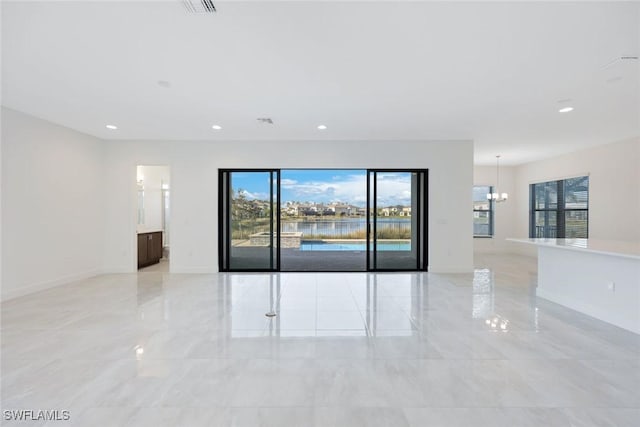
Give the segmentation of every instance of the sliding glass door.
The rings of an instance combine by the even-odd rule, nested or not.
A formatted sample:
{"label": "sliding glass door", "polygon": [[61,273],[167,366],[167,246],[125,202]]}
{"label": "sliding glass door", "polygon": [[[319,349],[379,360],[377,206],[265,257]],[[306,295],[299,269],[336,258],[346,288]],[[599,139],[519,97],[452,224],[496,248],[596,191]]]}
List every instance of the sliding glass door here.
{"label": "sliding glass door", "polygon": [[221,270],[226,271],[279,271],[278,241],[279,217],[279,199],[278,194],[279,170],[222,170],[219,175],[220,197],[220,250]]}
{"label": "sliding glass door", "polygon": [[427,200],[426,194],[427,182],[427,170],[368,170],[367,183],[367,228],[368,232],[367,259],[367,271],[427,270],[426,226]]}
{"label": "sliding glass door", "polygon": [[221,271],[427,271],[427,170],[292,170],[264,169],[260,170],[221,170],[219,176],[219,207],[220,228],[219,259]]}

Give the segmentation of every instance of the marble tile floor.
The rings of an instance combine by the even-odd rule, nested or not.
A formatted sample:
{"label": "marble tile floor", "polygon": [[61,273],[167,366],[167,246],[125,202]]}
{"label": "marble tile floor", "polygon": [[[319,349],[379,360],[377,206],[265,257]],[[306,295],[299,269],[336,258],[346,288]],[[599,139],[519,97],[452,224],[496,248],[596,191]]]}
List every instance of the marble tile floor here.
{"label": "marble tile floor", "polygon": [[144,267],[138,270],[138,273],[161,272],[164,273],[168,273],[170,270],[169,259],[165,258],[162,258],[159,263],[154,264],[146,267]]}
{"label": "marble tile floor", "polygon": [[[1,410],[69,410],[70,421],[8,421],[3,411],[2,425],[57,426],[443,426],[640,426],[640,336],[535,297],[536,265],[533,259],[515,256],[478,256],[476,273],[452,275],[425,273],[309,273],[185,275],[154,272],[98,276],[2,303],[1,319]],[[277,317],[264,316],[273,310]]]}

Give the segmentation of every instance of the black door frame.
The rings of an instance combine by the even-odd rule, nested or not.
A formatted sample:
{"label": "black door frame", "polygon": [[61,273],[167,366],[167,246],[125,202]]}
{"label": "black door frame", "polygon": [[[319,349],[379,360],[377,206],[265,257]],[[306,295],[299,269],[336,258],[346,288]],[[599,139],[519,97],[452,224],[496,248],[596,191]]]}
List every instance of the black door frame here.
{"label": "black door frame", "polygon": [[[256,169],[246,168],[227,168],[218,170],[218,251],[219,271],[224,272],[281,272],[281,246],[280,242],[281,218],[281,168],[260,168]],[[380,169],[338,168],[339,169],[362,170],[366,172],[366,189],[367,195],[366,218],[366,265],[365,272],[424,271],[428,271],[428,169],[396,169],[392,168]],[[419,179],[416,187],[418,208],[416,224],[418,228],[416,234],[418,240],[417,244],[416,269],[382,269],[376,267],[375,262],[377,250],[376,245],[376,221],[371,222],[371,210],[375,208],[377,193],[376,176],[377,172],[388,173],[393,172],[416,173],[423,178],[423,182]],[[231,182],[229,178],[235,172],[257,172],[270,173],[270,201],[277,200],[275,212],[271,208],[270,217],[270,234],[271,242],[270,269],[230,269],[231,234],[230,207]],[[373,202],[371,198],[371,174],[373,174]],[[314,170],[314,168],[290,168],[288,169]],[[274,195],[274,173],[276,185]],[[373,258],[370,251],[373,244]],[[370,259],[375,260],[372,267]],[[372,224],[374,232],[370,233]],[[361,270],[356,270],[352,272],[364,272]],[[274,261],[274,247],[276,256]],[[275,221],[275,234],[273,227]],[[303,272],[315,272],[313,271],[299,271]],[[373,242],[370,240],[373,234]],[[332,272],[324,270],[321,272]]]}
{"label": "black door frame", "polygon": [[[280,191],[280,169],[248,169],[218,169],[218,256],[219,270],[222,272],[280,272],[280,233],[281,225],[280,218],[281,214]],[[270,201],[272,205],[277,200],[275,212],[271,208],[269,221],[270,227],[270,268],[256,268],[234,269],[230,267],[231,239],[231,223],[230,219],[231,213],[230,195],[232,190],[230,177],[232,173],[270,173]],[[276,191],[274,200],[274,173],[275,175]],[[275,233],[273,227],[274,221],[275,214]],[[274,261],[274,247],[276,256]]]}
{"label": "black door frame", "polygon": [[[367,169],[367,206],[366,219],[367,223],[366,228],[367,232],[366,251],[366,272],[375,272],[414,271],[428,271],[428,169],[390,169]],[[418,174],[416,189],[417,207],[416,229],[417,242],[411,242],[416,244],[416,267],[411,269],[383,268],[377,268],[377,220],[372,221],[372,217],[371,213],[377,213],[377,173],[395,173],[393,172],[406,173],[414,173]],[[373,188],[370,187],[373,180]],[[371,252],[373,247],[373,255]]]}

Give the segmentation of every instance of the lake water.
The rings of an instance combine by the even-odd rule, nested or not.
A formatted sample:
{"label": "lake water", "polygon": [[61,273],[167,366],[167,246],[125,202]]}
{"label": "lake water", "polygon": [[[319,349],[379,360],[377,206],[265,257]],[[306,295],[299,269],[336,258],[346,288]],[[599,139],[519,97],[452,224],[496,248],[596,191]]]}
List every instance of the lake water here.
{"label": "lake water", "polygon": [[[366,230],[366,218],[350,218],[348,219],[325,220],[311,221],[288,221],[283,219],[281,222],[281,228],[283,232],[301,232],[305,235],[321,235],[338,236],[360,231]],[[411,230],[411,219],[387,218],[379,218],[377,221],[377,230],[389,229],[398,230]]]}
{"label": "lake water", "polygon": [[[300,249],[302,251],[366,251],[366,246],[365,242],[359,243],[325,242],[309,241],[302,241]],[[410,242],[386,242],[384,243],[378,243],[377,246],[378,251],[411,251],[411,246]]]}

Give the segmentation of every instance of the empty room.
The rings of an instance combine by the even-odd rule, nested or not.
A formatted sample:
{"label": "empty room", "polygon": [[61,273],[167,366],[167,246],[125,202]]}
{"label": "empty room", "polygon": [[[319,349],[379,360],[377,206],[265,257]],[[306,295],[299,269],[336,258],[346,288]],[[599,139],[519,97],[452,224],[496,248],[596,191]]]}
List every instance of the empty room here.
{"label": "empty room", "polygon": [[57,1],[1,1],[0,362],[1,426],[298,426],[303,427],[640,426],[640,3],[623,1],[530,2],[383,0],[312,1],[224,0]]}

